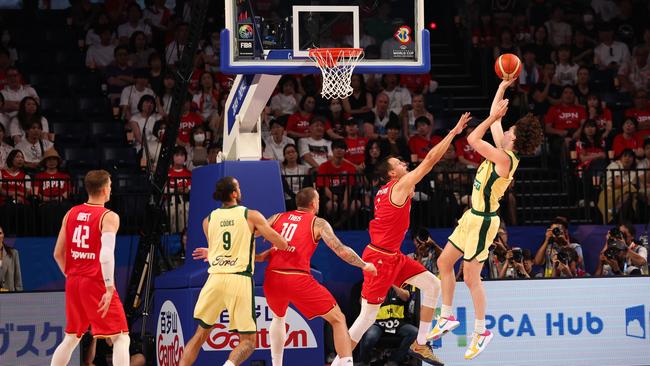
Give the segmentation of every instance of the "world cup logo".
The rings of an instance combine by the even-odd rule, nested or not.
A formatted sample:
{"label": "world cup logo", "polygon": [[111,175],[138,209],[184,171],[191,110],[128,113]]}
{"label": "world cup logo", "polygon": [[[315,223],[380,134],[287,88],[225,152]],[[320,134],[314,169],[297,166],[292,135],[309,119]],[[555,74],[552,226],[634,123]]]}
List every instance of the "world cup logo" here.
{"label": "world cup logo", "polygon": [[404,25],[399,27],[394,35],[395,39],[401,43],[406,44],[410,43],[411,39],[411,28],[407,26]]}

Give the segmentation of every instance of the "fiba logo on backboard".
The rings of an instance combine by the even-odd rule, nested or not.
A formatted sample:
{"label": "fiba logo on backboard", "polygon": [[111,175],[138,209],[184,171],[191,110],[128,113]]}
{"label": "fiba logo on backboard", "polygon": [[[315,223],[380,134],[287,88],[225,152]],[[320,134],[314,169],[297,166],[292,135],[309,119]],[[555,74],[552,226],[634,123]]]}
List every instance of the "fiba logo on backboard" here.
{"label": "fiba logo on backboard", "polygon": [[253,37],[253,28],[251,24],[243,24],[239,26],[238,34],[240,39],[252,39]]}
{"label": "fiba logo on backboard", "polygon": [[[316,339],[312,330],[305,319],[296,312],[293,308],[288,307],[285,317],[285,321],[287,329],[286,336],[285,349],[294,349],[317,348]],[[203,351],[230,351],[239,344],[239,335],[229,331],[229,315],[225,310],[219,317],[210,334],[207,341],[202,346]],[[272,318],[272,313],[267,304],[265,297],[257,296],[255,297],[257,325],[256,350],[270,349],[270,335],[269,330]]]}
{"label": "fiba logo on backboard", "polygon": [[184,340],[178,312],[173,302],[166,300],[162,306],[157,321],[156,342],[158,366],[174,366],[179,365],[184,348]]}
{"label": "fiba logo on backboard", "polygon": [[405,25],[403,25],[398,28],[394,35],[394,36],[396,40],[403,44],[407,44],[411,42],[411,28]]}

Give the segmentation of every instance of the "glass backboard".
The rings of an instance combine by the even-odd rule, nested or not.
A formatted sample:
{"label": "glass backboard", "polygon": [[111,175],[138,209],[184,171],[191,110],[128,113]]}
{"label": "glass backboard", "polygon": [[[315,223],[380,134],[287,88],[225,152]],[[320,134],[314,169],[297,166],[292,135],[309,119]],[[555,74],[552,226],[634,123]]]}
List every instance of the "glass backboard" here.
{"label": "glass backboard", "polygon": [[323,0],[225,0],[225,28],[221,34],[221,64],[223,72],[233,74],[264,74],[317,73],[321,72],[307,56],[310,48],[330,48],[351,47],[364,49],[365,57],[355,69],[355,73],[427,73],[430,67],[429,40],[428,31],[424,29],[424,0],[367,0],[349,1]]}

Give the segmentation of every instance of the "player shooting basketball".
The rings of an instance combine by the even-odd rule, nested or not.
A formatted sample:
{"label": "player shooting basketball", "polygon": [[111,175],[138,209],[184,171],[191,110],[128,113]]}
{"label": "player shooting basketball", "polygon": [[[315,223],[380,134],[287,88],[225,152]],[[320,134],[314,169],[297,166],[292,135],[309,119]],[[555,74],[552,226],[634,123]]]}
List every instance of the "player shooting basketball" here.
{"label": "player shooting basketball", "polygon": [[[463,214],[437,262],[442,283],[442,303],[441,316],[427,338],[434,341],[460,325],[453,315],[451,306],[455,287],[454,264],[461,256],[464,261],[464,280],[470,291],[473,300],[475,312],[475,326],[471,342],[465,354],[465,359],[473,359],[485,349],[494,335],[485,328],[486,299],[480,276],[483,263],[488,258],[488,247],[496,235],[500,222],[497,212],[500,200],[511,182],[520,160],[519,154],[532,154],[539,146],[543,137],[540,123],[537,118],[529,114],[518,121],[504,134],[500,119],[507,113],[508,101],[503,99],[504,92],[516,79],[508,81],[502,81],[493,100],[489,117],[478,126],[467,138],[469,144],[485,159],[478,168],[474,182],[471,199],[472,208]],[[496,146],[482,140],[489,127]]]}

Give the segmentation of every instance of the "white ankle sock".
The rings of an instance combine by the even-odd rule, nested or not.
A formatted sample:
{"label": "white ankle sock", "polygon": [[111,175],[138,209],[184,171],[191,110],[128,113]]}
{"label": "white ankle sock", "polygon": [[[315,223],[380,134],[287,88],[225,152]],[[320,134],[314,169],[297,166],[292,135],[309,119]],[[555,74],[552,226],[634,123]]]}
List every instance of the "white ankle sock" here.
{"label": "white ankle sock", "polygon": [[478,334],[480,335],[484,333],[485,333],[486,329],[485,324],[485,319],[480,319],[482,320],[476,319],[475,320],[475,327],[474,331]]}
{"label": "white ankle sock", "polygon": [[224,364],[223,366],[237,366],[234,363],[229,360],[227,360]]}
{"label": "white ankle sock", "polygon": [[440,316],[444,318],[448,318],[453,315],[452,311],[452,307],[453,306],[449,305],[442,304],[441,309],[441,314]]}

